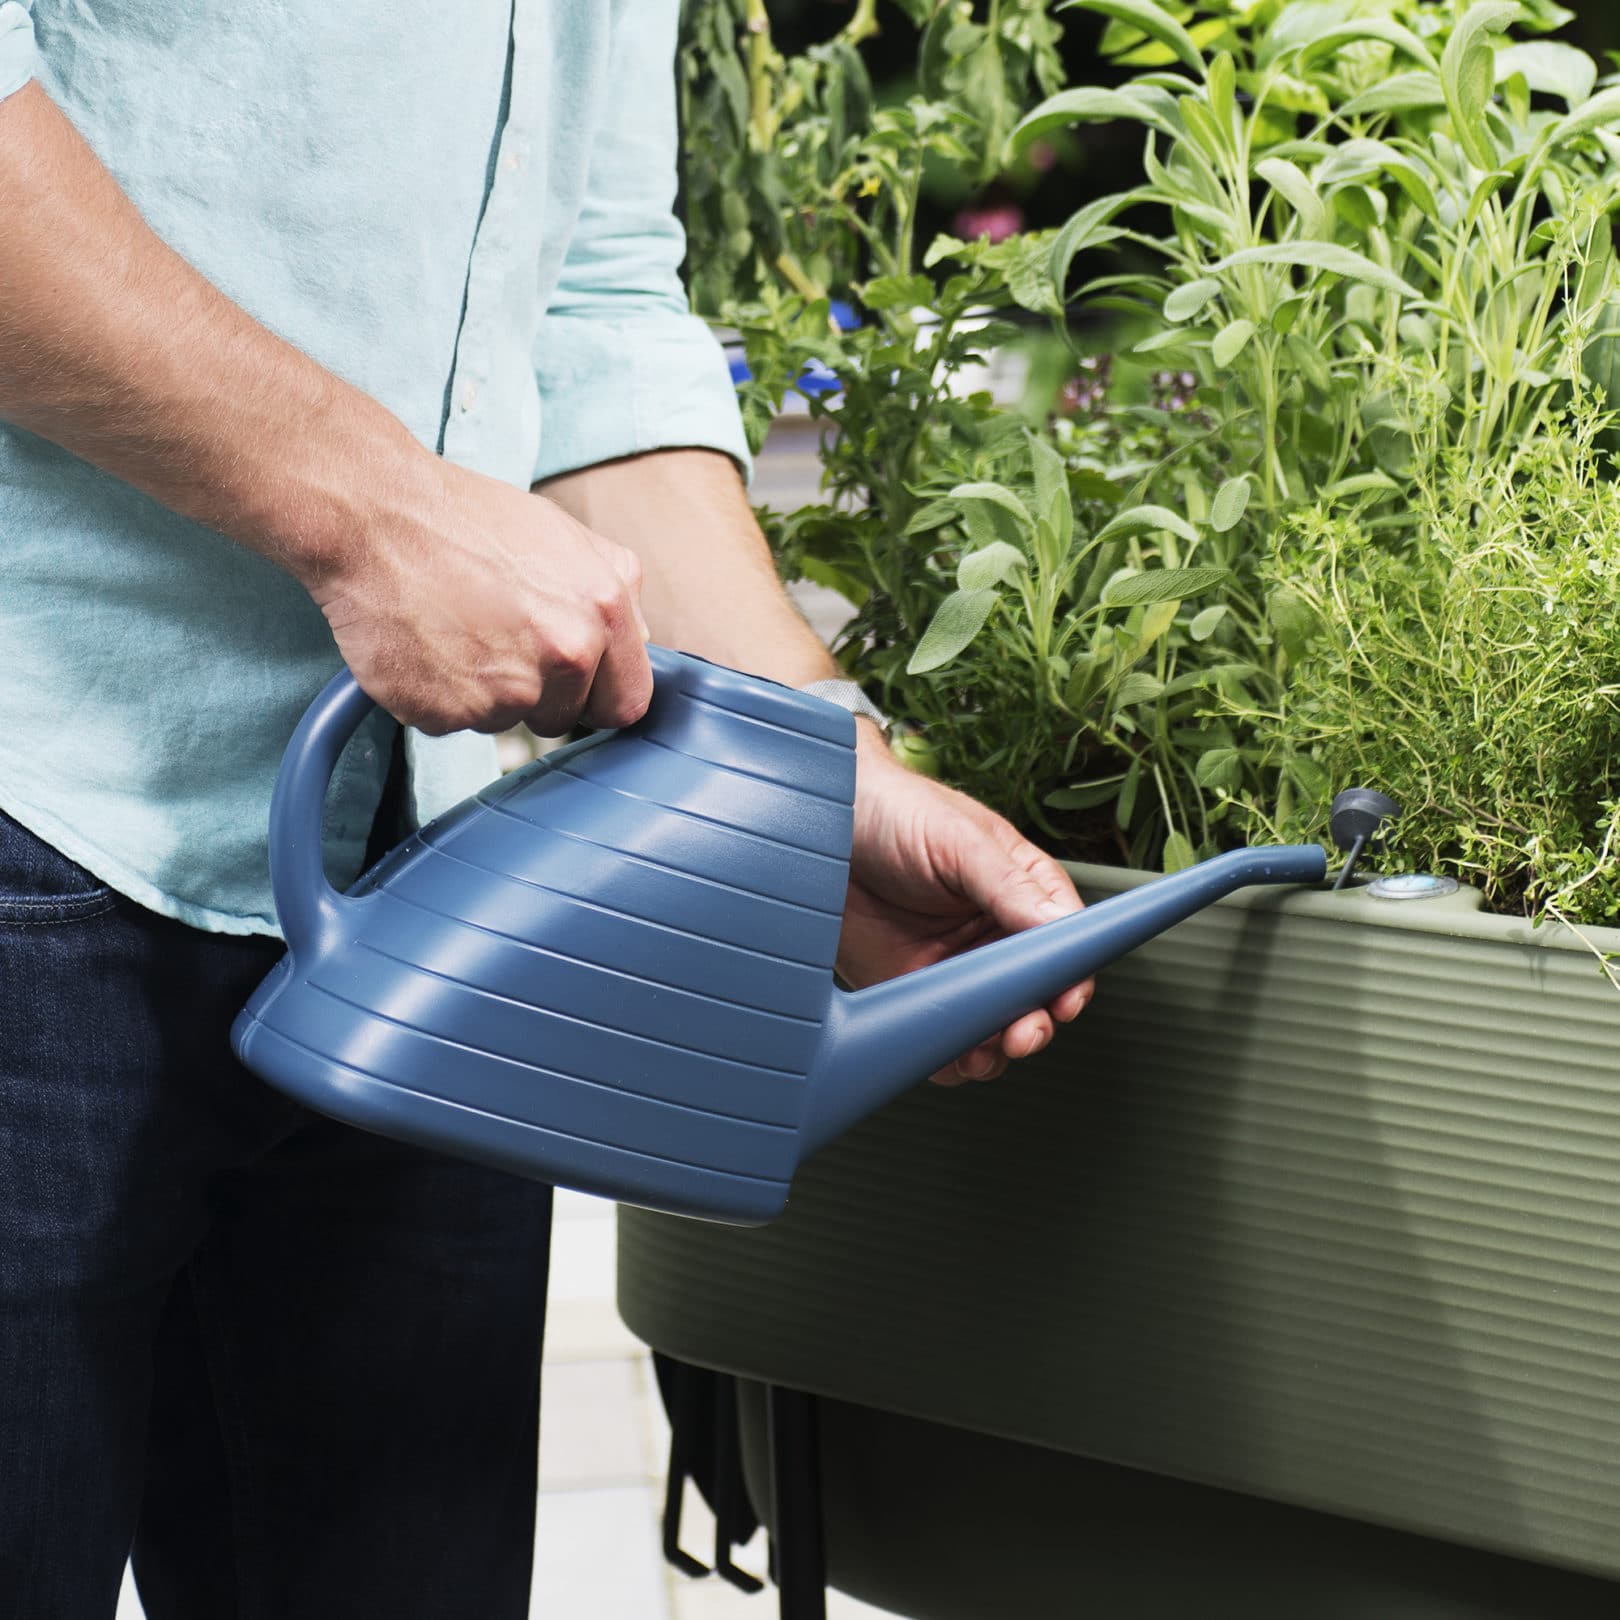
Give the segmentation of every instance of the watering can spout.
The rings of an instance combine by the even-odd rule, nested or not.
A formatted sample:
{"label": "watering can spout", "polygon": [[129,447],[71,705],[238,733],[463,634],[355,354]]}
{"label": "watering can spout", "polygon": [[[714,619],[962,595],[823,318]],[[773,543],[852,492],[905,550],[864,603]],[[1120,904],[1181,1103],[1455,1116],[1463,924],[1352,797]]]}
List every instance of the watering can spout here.
{"label": "watering can spout", "polygon": [[833,996],[816,1071],[802,1151],[812,1153],[885,1103],[1019,1017],[1225,895],[1252,884],[1319,884],[1326,876],[1326,852],[1315,844],[1238,850],[1110,898],[1086,910],[863,990]]}

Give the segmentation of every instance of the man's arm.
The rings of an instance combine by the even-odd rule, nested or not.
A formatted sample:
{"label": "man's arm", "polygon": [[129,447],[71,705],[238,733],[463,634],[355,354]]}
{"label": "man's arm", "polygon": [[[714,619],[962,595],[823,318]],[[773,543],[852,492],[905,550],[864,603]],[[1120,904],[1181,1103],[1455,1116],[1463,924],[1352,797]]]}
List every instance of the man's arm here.
{"label": "man's arm", "polygon": [[326,613],[341,651],[368,692],[399,718],[429,730],[502,729],[525,717],[544,732],[565,731],[581,713],[597,724],[621,724],[640,716],[650,693],[634,559],[547,503],[446,463],[421,446],[391,413],[266,330],[164,246],[37,82],[0,101],[0,418],[50,439],[187,516],[270,558],[302,583]]}
{"label": "man's arm", "polygon": [[[1078,908],[1079,900],[1063,869],[985,806],[899,766],[874,724],[857,722],[858,770],[855,840],[840,957],[840,969],[853,984],[876,982],[996,937],[1054,919]],[[595,531],[634,550],[642,561],[644,610],[656,638],[720,662],[797,686],[838,673],[832,658],[786,597],[732,461],[710,450],[670,450],[612,462],[548,480],[538,488]],[[1049,1043],[1055,1022],[1076,1018],[1092,994],[1090,983],[1069,989],[1044,1010],[1029,1014],[934,1078],[944,1081],[992,1078],[1012,1059],[1031,1055]]]}

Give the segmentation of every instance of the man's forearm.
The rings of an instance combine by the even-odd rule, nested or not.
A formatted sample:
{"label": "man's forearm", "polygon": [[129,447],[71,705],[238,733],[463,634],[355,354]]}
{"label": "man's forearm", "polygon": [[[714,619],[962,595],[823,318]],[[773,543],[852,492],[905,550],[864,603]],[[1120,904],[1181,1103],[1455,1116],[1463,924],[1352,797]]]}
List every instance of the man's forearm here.
{"label": "man's forearm", "polygon": [[0,103],[0,417],[52,440],[171,507],[269,556],[307,582],[320,574],[330,549],[353,542],[363,525],[377,523],[376,500],[393,486],[399,500],[427,479],[427,456],[394,416],[256,323],[158,239],[70,123],[37,84]]}
{"label": "man's forearm", "polygon": [[641,639],[634,559],[520,488],[448,464],[419,444],[392,413],[256,323],[159,240],[64,116],[35,84],[0,103],[0,417],[50,439],[182,513],[269,557],[305,586],[325,613],[340,652],[368,693],[403,721],[434,732],[503,729],[525,719],[554,735],[584,716],[597,725],[627,725],[644,711],[651,680]]}
{"label": "man's forearm", "polygon": [[643,570],[642,609],[655,637],[730,666],[797,686],[838,674],[836,664],[785,594],[733,463],[722,453],[704,450],[669,450],[597,466],[553,479],[540,488],[588,527],[638,554]]}

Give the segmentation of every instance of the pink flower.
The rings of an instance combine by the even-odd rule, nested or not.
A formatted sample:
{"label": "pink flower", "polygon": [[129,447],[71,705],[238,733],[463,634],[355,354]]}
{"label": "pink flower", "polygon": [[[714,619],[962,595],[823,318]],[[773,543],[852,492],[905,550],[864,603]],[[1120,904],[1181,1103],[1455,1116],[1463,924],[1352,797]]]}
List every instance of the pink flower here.
{"label": "pink flower", "polygon": [[953,223],[956,235],[963,240],[985,239],[992,243],[998,243],[1014,235],[1024,227],[1024,216],[1021,209],[1013,202],[964,209],[957,214]]}

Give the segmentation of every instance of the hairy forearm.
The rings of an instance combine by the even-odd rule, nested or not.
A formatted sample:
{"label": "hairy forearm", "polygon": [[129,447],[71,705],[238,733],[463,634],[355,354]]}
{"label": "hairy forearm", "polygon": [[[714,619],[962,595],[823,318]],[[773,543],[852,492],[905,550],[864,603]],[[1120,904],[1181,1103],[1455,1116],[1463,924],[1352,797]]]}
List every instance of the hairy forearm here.
{"label": "hairy forearm", "polygon": [[796,685],[838,674],[832,658],[785,594],[733,463],[723,454],[705,450],[669,450],[597,466],[547,481],[542,490],[587,526],[637,554],[643,568],[642,607],[654,637],[723,664]]}
{"label": "hairy forearm", "polygon": [[0,418],[41,434],[173,508],[270,557],[308,584],[317,584],[337,553],[385,516],[389,503],[427,498],[430,458],[392,414],[257,324],[158,239],[63,114],[35,84],[0,104]]}

